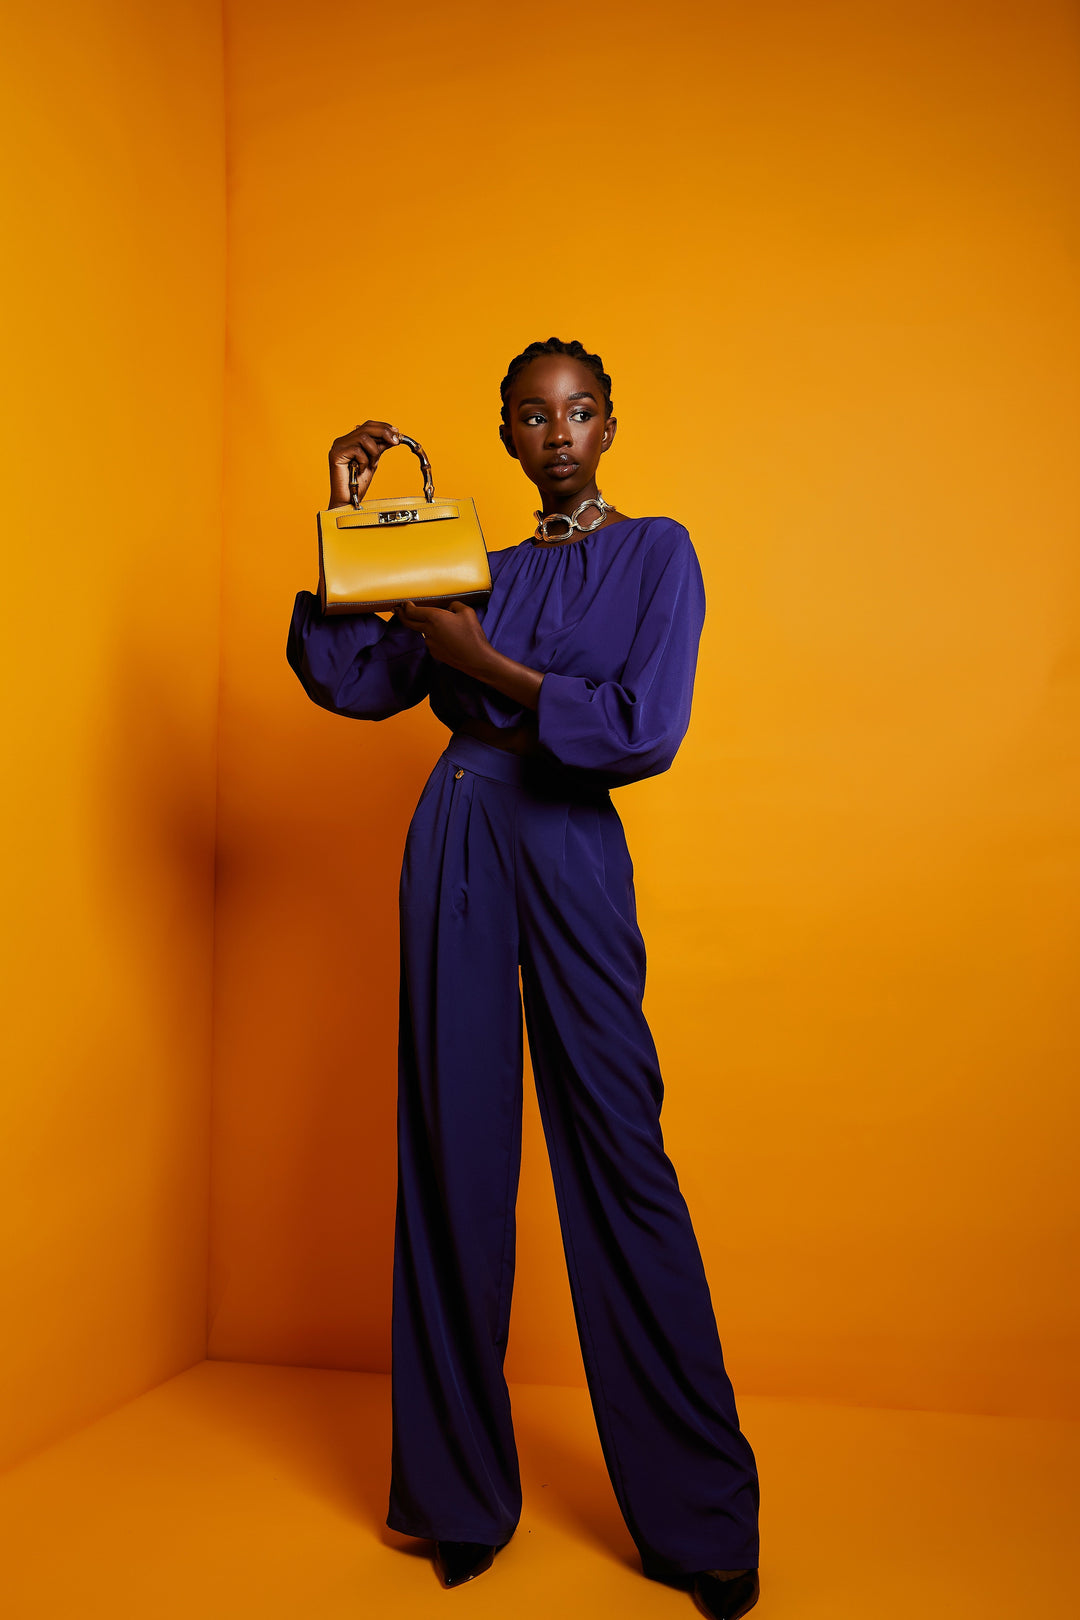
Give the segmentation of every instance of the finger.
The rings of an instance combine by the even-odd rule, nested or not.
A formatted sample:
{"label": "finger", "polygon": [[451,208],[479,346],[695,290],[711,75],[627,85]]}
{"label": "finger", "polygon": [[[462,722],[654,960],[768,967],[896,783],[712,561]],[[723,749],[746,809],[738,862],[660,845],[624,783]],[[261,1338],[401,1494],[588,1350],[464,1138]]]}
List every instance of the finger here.
{"label": "finger", "polygon": [[374,466],[387,446],[383,441],[374,435],[365,433],[357,441],[357,447],[366,451],[370,463]]}
{"label": "finger", "polygon": [[368,434],[387,443],[398,443],[400,436],[392,424],[374,420],[370,420],[356,426],[348,437],[360,436]]}
{"label": "finger", "polygon": [[355,465],[358,469],[361,477],[369,481],[376,469],[378,458],[362,447],[358,445],[341,451],[335,458],[335,464],[340,468],[351,468]]}
{"label": "finger", "polygon": [[436,625],[440,615],[447,615],[447,610],[434,605],[418,605],[414,603],[409,603],[411,610],[417,622],[427,625]]}
{"label": "finger", "polygon": [[332,453],[332,459],[343,466],[350,459],[355,459],[374,470],[382,453],[399,441],[395,438],[385,437],[380,433],[370,432],[365,428],[358,429],[336,441]]}

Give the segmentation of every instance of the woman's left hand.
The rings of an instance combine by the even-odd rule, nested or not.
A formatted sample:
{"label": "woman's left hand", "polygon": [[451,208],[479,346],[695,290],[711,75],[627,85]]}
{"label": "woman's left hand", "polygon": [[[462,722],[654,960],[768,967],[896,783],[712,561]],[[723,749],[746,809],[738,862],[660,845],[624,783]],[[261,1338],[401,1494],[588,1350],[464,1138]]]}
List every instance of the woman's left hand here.
{"label": "woman's left hand", "polygon": [[474,609],[456,599],[446,608],[430,605],[420,605],[408,600],[398,604],[396,612],[404,623],[420,631],[424,636],[428,649],[437,660],[465,673],[478,676],[489,664],[494,652]]}

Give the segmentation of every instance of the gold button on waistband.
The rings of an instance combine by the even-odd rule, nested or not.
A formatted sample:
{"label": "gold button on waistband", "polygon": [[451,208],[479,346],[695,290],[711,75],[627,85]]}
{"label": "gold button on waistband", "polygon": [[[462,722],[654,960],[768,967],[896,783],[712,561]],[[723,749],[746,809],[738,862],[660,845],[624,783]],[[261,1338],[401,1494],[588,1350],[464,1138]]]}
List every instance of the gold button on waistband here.
{"label": "gold button on waistband", "polygon": [[464,772],[463,768],[459,768],[455,773],[455,778],[459,778],[463,776]]}

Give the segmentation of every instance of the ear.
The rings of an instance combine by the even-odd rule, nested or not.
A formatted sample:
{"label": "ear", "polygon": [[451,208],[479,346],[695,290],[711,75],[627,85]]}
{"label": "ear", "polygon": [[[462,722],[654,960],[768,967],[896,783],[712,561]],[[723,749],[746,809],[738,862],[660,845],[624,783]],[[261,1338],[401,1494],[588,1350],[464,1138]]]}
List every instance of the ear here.
{"label": "ear", "polygon": [[617,419],[613,414],[606,421],[601,444],[601,454],[605,452],[610,446],[617,430]]}
{"label": "ear", "polygon": [[516,449],[514,446],[512,436],[509,428],[506,424],[500,423],[499,430],[499,435],[504,447],[512,458],[519,459]]}

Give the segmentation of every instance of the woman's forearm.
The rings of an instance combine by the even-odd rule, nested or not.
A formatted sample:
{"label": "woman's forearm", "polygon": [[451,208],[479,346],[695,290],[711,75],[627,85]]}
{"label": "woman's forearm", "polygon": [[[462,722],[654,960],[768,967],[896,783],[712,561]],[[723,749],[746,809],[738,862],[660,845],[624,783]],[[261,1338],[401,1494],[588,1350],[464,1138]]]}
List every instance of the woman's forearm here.
{"label": "woman's forearm", "polygon": [[539,691],[544,677],[543,673],[498,652],[493,647],[479,668],[470,672],[477,678],[529,709],[534,710],[538,709]]}

